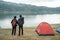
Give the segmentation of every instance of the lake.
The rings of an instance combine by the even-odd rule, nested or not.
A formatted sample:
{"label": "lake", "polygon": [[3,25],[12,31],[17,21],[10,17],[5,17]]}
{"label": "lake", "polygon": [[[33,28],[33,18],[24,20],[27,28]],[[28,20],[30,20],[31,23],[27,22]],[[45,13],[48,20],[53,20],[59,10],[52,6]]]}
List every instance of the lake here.
{"label": "lake", "polygon": [[[24,21],[24,27],[36,27],[42,22],[48,22],[50,24],[60,24],[60,14],[48,14],[44,15],[23,15],[25,23]],[[3,17],[0,21],[0,27],[3,28],[11,28],[11,20],[12,20],[14,15],[5,15],[4,18]],[[16,15],[18,20],[19,16],[19,15]],[[5,16],[6,16],[6,17],[5,18]]]}

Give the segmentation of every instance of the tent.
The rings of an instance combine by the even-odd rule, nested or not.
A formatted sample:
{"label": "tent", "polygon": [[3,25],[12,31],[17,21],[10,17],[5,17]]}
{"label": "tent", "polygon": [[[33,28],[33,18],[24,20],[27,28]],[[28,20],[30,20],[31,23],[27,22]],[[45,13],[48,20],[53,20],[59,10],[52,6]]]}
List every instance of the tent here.
{"label": "tent", "polygon": [[38,34],[39,35],[54,35],[54,32],[50,25],[50,24],[47,23],[47,22],[44,22],[40,23],[36,29],[36,31]]}
{"label": "tent", "polygon": [[60,34],[60,26],[57,28],[57,32],[59,32]]}

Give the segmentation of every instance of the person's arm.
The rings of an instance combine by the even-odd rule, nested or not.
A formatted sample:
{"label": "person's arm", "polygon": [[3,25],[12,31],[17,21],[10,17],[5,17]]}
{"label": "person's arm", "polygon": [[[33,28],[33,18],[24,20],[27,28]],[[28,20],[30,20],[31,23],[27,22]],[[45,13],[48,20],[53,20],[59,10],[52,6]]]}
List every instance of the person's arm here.
{"label": "person's arm", "polygon": [[12,24],[13,19],[11,22]]}
{"label": "person's arm", "polygon": [[23,25],[24,23],[24,16],[23,18]]}
{"label": "person's arm", "polygon": [[18,20],[16,20],[16,21],[18,25]]}

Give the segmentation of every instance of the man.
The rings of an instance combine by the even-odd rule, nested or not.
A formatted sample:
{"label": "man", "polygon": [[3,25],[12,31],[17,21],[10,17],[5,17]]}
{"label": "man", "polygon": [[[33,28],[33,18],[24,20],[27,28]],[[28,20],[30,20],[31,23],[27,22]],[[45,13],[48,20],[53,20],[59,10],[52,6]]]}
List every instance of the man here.
{"label": "man", "polygon": [[19,35],[20,37],[20,33],[21,31],[23,36],[23,28],[24,20],[24,16],[23,18],[21,14],[19,19],[18,19],[19,31]]}
{"label": "man", "polygon": [[16,17],[15,15],[12,21],[11,20],[12,28],[12,35],[16,35],[16,30],[17,22]]}

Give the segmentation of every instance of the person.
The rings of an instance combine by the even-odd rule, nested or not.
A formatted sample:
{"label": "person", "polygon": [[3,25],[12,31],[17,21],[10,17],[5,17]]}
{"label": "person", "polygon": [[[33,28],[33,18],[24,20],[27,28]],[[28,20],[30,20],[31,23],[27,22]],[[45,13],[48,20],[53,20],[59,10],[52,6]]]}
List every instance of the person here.
{"label": "person", "polygon": [[16,27],[18,22],[17,21],[16,17],[15,15],[12,21],[11,20],[12,28],[12,35],[16,35]]}
{"label": "person", "polygon": [[23,18],[21,14],[19,19],[18,19],[19,31],[19,35],[20,37],[20,33],[21,31],[23,36],[23,28],[24,20],[24,16]]}

